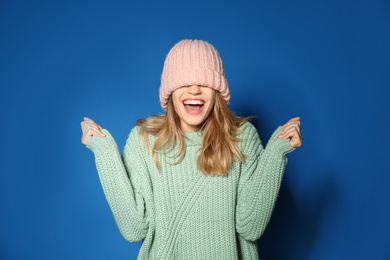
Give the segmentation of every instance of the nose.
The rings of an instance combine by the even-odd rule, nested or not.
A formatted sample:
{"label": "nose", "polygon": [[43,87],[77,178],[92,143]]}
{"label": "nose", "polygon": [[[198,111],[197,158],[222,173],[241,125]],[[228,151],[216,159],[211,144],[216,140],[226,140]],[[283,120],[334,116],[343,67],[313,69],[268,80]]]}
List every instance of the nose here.
{"label": "nose", "polygon": [[188,92],[189,93],[193,95],[197,95],[202,93],[200,86],[196,85],[193,85],[189,86],[187,90]]}

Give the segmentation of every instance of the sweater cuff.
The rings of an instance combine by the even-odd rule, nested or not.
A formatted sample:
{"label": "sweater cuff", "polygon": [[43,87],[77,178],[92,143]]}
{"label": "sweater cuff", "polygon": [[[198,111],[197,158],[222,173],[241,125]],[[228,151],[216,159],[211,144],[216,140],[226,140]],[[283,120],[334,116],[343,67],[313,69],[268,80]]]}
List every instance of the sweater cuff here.
{"label": "sweater cuff", "polygon": [[102,129],[102,131],[106,136],[104,137],[96,135],[93,135],[91,139],[87,145],[85,146],[89,149],[95,153],[95,152],[99,151],[103,151],[113,147],[116,147],[116,143],[114,139],[110,133],[107,129]]}
{"label": "sweater cuff", "polygon": [[280,138],[278,138],[284,128],[283,126],[278,126],[278,127],[274,132],[271,137],[267,145],[267,147],[276,151],[280,151],[283,155],[285,155],[292,152],[296,150],[296,148],[291,146],[290,143],[289,144],[291,138],[286,139]]}

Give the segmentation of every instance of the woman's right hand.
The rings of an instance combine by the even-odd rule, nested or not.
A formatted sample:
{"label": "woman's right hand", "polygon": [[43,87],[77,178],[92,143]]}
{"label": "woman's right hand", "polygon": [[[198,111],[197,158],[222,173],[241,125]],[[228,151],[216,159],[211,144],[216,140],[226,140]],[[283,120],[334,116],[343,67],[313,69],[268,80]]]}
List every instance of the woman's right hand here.
{"label": "woman's right hand", "polygon": [[81,122],[81,128],[83,133],[82,138],[81,140],[82,144],[87,145],[92,138],[93,135],[97,135],[103,137],[107,136],[102,132],[102,127],[101,127],[98,125],[91,119],[87,117],[83,117],[84,121]]}

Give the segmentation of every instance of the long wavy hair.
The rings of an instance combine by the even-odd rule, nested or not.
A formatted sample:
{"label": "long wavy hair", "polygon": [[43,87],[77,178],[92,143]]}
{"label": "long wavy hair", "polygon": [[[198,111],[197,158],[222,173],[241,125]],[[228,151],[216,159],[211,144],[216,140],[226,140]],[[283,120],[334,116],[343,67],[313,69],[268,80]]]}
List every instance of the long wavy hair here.
{"label": "long wavy hair", "polygon": [[[204,174],[225,176],[232,165],[234,160],[234,156],[243,162],[245,158],[250,158],[238,149],[237,142],[242,140],[236,137],[243,132],[239,128],[247,121],[255,117],[254,116],[244,117],[237,116],[231,111],[220,93],[217,90],[213,109],[198,130],[203,131],[202,144],[199,148],[201,152],[197,159],[197,168]],[[152,154],[154,162],[160,173],[161,169],[156,153],[163,153],[169,149],[177,142],[179,149],[175,156],[181,154],[180,159],[174,163],[165,162],[171,165],[178,164],[183,158],[185,154],[185,136],[180,126],[180,118],[173,107],[172,94],[168,101],[168,106],[165,114],[152,115],[144,119],[137,120],[136,125],[141,127],[139,133],[144,146],[149,150],[149,142],[148,133],[157,137],[154,145]]]}

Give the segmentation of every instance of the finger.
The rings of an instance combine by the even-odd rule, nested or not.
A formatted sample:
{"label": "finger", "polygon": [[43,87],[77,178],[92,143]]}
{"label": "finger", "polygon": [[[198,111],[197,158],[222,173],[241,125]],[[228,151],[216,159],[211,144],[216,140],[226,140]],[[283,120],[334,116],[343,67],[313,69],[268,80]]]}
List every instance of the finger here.
{"label": "finger", "polygon": [[98,125],[91,125],[90,128],[95,130],[95,131],[99,133],[99,135],[104,136],[106,135],[101,131],[101,127]]}
{"label": "finger", "polygon": [[81,126],[83,134],[86,133],[87,121],[83,121],[82,123],[81,121]]}
{"label": "finger", "polygon": [[289,138],[293,136],[293,132],[288,132],[284,134],[278,136],[278,138],[285,139]]}
{"label": "finger", "polygon": [[99,131],[95,130],[91,130],[92,135],[102,136],[102,135]]}
{"label": "finger", "polygon": [[87,117],[84,117],[84,120],[88,122],[92,122],[95,123],[95,121]]}
{"label": "finger", "polygon": [[83,122],[84,130],[86,130],[91,126],[97,126],[95,127],[99,126],[95,123],[91,121],[85,121]]}
{"label": "finger", "polygon": [[283,125],[283,127],[293,124],[299,124],[300,126],[301,122],[299,121],[293,120],[295,121],[289,121]]}
{"label": "finger", "polygon": [[84,121],[82,125],[82,129],[83,133],[87,133],[89,128],[90,127],[96,124],[90,121]]}
{"label": "finger", "polygon": [[281,132],[282,133],[286,132],[288,129],[292,129],[290,128],[298,125],[297,124],[296,122],[289,122],[291,123],[286,123],[286,124]]}
{"label": "finger", "polygon": [[298,134],[296,129],[293,125],[291,128],[287,129],[286,128],[286,132],[278,136],[284,139],[291,137]]}
{"label": "finger", "polygon": [[96,123],[92,121],[93,122],[85,122],[88,124],[93,125],[97,127],[97,129],[102,130],[103,128],[101,126]]}
{"label": "finger", "polygon": [[287,129],[291,126],[293,125],[297,125],[299,129],[301,125],[301,122],[299,121],[291,121],[293,122],[289,122],[284,125],[284,128],[281,133],[284,133],[286,130]]}
{"label": "finger", "polygon": [[292,120],[289,121],[285,124],[283,125],[284,127],[290,125],[294,124],[298,124],[300,128],[301,122],[302,121],[295,121],[297,120],[291,121]]}
{"label": "finger", "polygon": [[92,134],[92,130],[97,131],[95,132],[101,133],[98,135],[102,136],[105,136],[105,134],[100,131],[98,127],[98,125],[90,123],[91,124],[86,124],[88,123],[84,124],[84,128],[83,135],[86,135],[87,136]]}
{"label": "finger", "polygon": [[302,140],[300,136],[299,138],[294,135],[290,140],[291,147],[292,146],[296,148],[302,146]]}
{"label": "finger", "polygon": [[286,123],[288,123],[294,121],[298,121],[302,118],[298,117],[296,117],[291,119]]}
{"label": "finger", "polygon": [[292,147],[297,148],[300,146],[299,143],[297,143],[296,139],[290,139],[290,141],[289,142]]}

